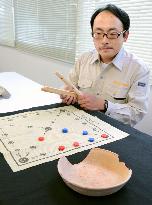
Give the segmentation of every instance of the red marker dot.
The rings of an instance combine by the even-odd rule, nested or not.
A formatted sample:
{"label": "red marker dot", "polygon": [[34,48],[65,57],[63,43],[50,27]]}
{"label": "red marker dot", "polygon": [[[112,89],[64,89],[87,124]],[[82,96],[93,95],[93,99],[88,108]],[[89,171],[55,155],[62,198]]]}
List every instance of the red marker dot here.
{"label": "red marker dot", "polygon": [[108,135],[106,134],[102,134],[101,137],[104,138],[108,138]]}
{"label": "red marker dot", "polygon": [[39,137],[38,140],[40,141],[44,141],[45,138],[43,137]]}
{"label": "red marker dot", "polygon": [[61,151],[63,151],[65,148],[65,146],[59,146],[58,150]]}
{"label": "red marker dot", "polygon": [[73,146],[76,147],[80,146],[79,142],[75,142],[74,141]]}

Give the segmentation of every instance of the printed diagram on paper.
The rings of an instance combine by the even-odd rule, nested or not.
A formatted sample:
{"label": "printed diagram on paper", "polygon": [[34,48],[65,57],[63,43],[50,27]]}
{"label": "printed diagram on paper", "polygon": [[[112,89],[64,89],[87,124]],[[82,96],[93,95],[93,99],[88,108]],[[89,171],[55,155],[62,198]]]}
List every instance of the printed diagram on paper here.
{"label": "printed diagram on paper", "polygon": [[[42,110],[32,111],[11,115],[10,116],[0,117],[0,151],[4,156],[7,162],[14,172],[18,171],[34,166],[50,161],[57,159],[64,155],[67,156],[85,150],[105,144],[124,138],[128,136],[128,134],[93,116],[72,106],[65,106],[63,107],[55,108],[46,110]],[[66,129],[66,132],[62,131]]]}

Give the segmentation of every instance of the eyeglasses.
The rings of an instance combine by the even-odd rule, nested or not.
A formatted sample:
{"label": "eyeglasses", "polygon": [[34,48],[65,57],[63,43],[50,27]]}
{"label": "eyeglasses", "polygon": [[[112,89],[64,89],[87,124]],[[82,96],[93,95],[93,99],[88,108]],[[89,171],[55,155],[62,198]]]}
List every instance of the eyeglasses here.
{"label": "eyeglasses", "polygon": [[124,31],[117,33],[119,32],[114,31],[110,31],[106,33],[100,32],[96,32],[92,33],[92,37],[96,39],[103,39],[105,35],[108,39],[117,39],[120,35],[125,33],[126,31],[125,29]]}

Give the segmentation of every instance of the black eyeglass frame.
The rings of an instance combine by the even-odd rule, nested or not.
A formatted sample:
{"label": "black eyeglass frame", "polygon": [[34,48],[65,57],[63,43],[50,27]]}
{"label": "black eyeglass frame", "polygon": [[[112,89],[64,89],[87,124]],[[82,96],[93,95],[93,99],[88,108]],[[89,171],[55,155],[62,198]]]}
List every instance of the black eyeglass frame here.
{"label": "black eyeglass frame", "polygon": [[[120,35],[125,33],[126,31],[126,30],[119,32],[119,33],[115,31],[116,32],[112,32],[115,33],[116,36],[114,38],[114,33],[112,38],[112,35],[111,37],[107,35],[111,35],[110,34],[109,32],[105,33],[91,32],[93,33],[91,33],[93,38],[98,40],[99,39],[103,39],[105,35],[108,39],[117,39]],[[100,34],[100,38],[99,36]],[[95,36],[96,35],[98,36]]]}

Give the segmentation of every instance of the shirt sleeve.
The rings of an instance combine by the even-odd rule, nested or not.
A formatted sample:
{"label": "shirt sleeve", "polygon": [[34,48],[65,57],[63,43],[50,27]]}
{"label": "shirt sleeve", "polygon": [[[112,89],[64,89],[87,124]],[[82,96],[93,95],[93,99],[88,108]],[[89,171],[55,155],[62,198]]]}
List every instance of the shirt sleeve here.
{"label": "shirt sleeve", "polygon": [[109,101],[108,104],[108,109],[106,113],[105,114],[126,124],[131,124],[129,125],[133,126],[142,119],[147,112],[149,102],[148,102],[150,91],[149,79],[150,73],[148,69],[144,69],[144,71],[140,72],[139,73],[134,80],[132,85],[128,93],[128,96],[127,103],[125,104],[114,103]]}

